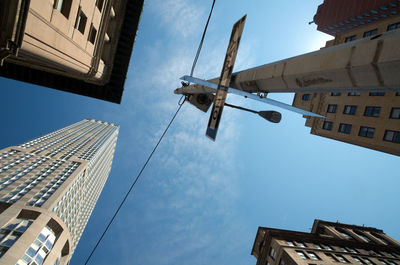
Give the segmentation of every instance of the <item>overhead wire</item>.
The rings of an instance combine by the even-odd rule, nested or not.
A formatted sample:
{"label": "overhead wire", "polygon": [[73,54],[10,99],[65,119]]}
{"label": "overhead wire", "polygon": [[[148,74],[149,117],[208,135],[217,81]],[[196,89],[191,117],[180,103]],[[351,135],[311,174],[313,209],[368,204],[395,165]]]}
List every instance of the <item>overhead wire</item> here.
{"label": "overhead wire", "polygon": [[[83,265],[87,265],[105,235],[125,202],[133,188],[139,179],[152,157],[165,135],[168,130],[175,119],[185,101],[186,101],[186,96],[183,95],[180,99],[178,103],[178,108],[164,131],[160,137],[157,143],[148,157],[146,161],[137,175],[135,179],[126,193],[123,199],[100,237]],[[191,76],[192,76],[203,44],[205,36],[208,26],[212,13],[215,4],[215,0],[213,0],[212,6],[203,32],[202,36],[191,70]]]}

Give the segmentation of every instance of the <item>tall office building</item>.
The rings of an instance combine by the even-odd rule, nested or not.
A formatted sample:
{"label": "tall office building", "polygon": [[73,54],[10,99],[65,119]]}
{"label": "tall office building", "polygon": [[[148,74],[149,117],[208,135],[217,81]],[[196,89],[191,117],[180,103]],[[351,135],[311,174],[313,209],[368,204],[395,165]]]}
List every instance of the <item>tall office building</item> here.
{"label": "tall office building", "polygon": [[0,5],[0,59],[2,66],[0,66],[0,76],[9,78],[114,102],[120,103],[130,59],[143,6],[143,0],[27,0],[1,0]]}
{"label": "tall office building", "polygon": [[84,120],[20,145],[6,148],[0,151],[0,264],[21,265],[41,265],[68,264],[81,236],[109,174],[112,162],[118,134],[119,127],[111,123],[92,120]]}
{"label": "tall office building", "polygon": [[400,264],[400,243],[384,233],[382,230],[370,227],[352,225],[330,222],[315,219],[312,229],[310,233],[269,228],[259,227],[251,253],[257,260],[257,265],[292,265],[297,264],[301,265],[346,264],[376,265],[380,264],[385,265],[396,265]]}
{"label": "tall office building", "polygon": [[[311,127],[311,134],[317,135],[396,155],[400,156],[400,92],[366,92],[362,93],[355,91],[351,92],[317,93],[296,93],[293,102],[293,106],[309,110],[327,116],[326,120],[317,119],[307,116],[306,126]],[[326,47],[329,47],[344,43],[349,43],[362,38],[374,38],[385,32],[397,30],[400,26],[400,2],[387,0],[372,1],[350,0],[326,0],[318,8],[314,21],[318,26],[318,30],[334,36],[333,40],[327,42]],[[382,76],[380,68],[375,66],[377,77]],[[373,75],[365,75],[364,80],[373,79]],[[376,53],[375,57],[379,57],[380,53]]]}

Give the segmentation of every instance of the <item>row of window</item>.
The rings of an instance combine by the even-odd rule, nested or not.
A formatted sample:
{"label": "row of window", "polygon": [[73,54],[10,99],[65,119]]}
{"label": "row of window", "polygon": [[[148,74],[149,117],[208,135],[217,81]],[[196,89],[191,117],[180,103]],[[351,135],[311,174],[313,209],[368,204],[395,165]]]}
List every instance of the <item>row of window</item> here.
{"label": "row of window", "polygon": [[[327,244],[320,244],[312,243],[314,244],[307,243],[307,246],[305,243],[297,241],[296,242],[292,241],[286,241],[286,244],[290,246],[294,246],[304,248],[308,247],[308,248],[312,247],[318,250],[339,251],[349,253],[366,255],[364,254],[366,253],[362,253],[361,250],[362,249],[358,250],[354,248],[346,247],[340,247],[336,246],[334,250],[334,247]],[[385,252],[384,254],[377,251],[365,250],[363,250],[369,254],[367,255],[372,255],[385,257],[385,256],[393,258],[399,258],[400,254],[398,253],[394,254],[396,253]],[[362,232],[356,231],[353,232],[357,232],[357,235],[367,242],[372,242],[364,235],[362,235]]]}
{"label": "row of window", "polygon": [[[54,8],[64,15],[68,20],[69,17],[71,8],[73,0],[54,0]],[[99,11],[101,12],[103,7],[104,1],[105,0],[97,0],[96,2],[96,6]]]}
{"label": "row of window", "polygon": [[[364,112],[364,116],[371,117],[379,117],[381,107],[375,106],[366,106]],[[350,115],[355,115],[357,110],[357,106],[355,105],[345,105],[344,107],[343,114]],[[389,118],[394,119],[400,119],[400,108],[392,108],[390,113]],[[329,104],[327,108],[327,113],[336,113],[338,108],[337,104]]]}
{"label": "row of window", "polygon": [[[311,251],[303,252],[305,251],[296,250],[296,252],[302,259],[307,260],[309,259],[314,260],[322,260],[320,256],[319,256],[315,253]],[[330,260],[330,261],[343,263],[351,263],[347,258],[340,254],[326,253],[323,254],[331,259]],[[351,258],[355,260],[358,263],[362,265],[374,265],[376,264],[369,259],[369,258],[365,257],[361,257],[351,256]],[[396,265],[398,264],[393,261],[386,260],[380,259],[378,259],[382,265]]]}
{"label": "row of window", "polygon": [[[368,37],[376,35],[378,30],[376,29],[372,29],[374,30],[371,30],[364,32],[363,37]],[[387,26],[387,31],[390,31],[395,29],[400,28],[400,22],[396,22],[398,23],[394,23]],[[354,40],[356,39],[356,35],[352,35],[345,38],[345,42],[349,42]]]}
{"label": "row of window", "polygon": [[[54,4],[54,8],[61,12],[67,19],[69,17],[72,1],[72,0],[55,0]],[[82,10],[81,7],[79,7],[74,27],[83,34],[84,34],[87,22],[87,17]],[[97,33],[97,29],[91,24],[88,40],[93,44],[94,44]],[[103,4],[104,0],[97,0],[96,3],[97,8],[101,11]]]}
{"label": "row of window", "polygon": [[[396,143],[400,143],[400,131],[398,131],[386,130],[383,139],[384,141]],[[374,137],[375,128],[363,126],[360,126],[358,136],[370,138]],[[340,123],[339,125],[338,132],[342,133],[349,134],[351,133],[352,125],[350,124]],[[333,122],[329,121],[324,121],[322,128],[325,130],[332,130],[333,124]]]}
{"label": "row of window", "polygon": [[[331,26],[326,27],[322,29],[323,31],[333,33],[331,34],[336,34],[346,30],[354,28],[377,21],[380,19],[384,19],[392,15],[397,15],[398,11],[395,8],[397,8],[398,4],[394,2],[391,2],[387,5],[381,6],[377,9],[373,9],[368,12],[363,13],[356,16],[339,22]],[[393,8],[393,9],[389,11],[390,8]]]}
{"label": "row of window", "polygon": [[[369,96],[385,96],[385,92],[369,92]],[[352,92],[348,92],[347,95],[350,96],[360,96],[361,94],[362,93],[358,91],[354,91]],[[303,94],[302,96],[302,100],[305,101],[306,101],[310,100],[311,96],[310,94]],[[330,95],[333,96],[341,96],[342,93],[340,92],[331,92]],[[396,92],[395,96],[400,96],[400,92]]]}

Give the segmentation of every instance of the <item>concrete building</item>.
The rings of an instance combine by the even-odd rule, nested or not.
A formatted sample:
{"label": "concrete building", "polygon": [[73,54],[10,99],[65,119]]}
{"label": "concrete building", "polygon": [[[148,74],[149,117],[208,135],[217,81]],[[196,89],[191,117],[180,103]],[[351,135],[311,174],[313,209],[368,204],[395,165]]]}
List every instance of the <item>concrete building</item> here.
{"label": "concrete building", "polygon": [[2,64],[0,68],[0,76],[49,87],[113,102],[120,103],[123,91],[124,84],[143,6],[143,0],[125,0],[121,1],[113,0],[44,0],[6,0],[0,2],[0,60]]}
{"label": "concrete building", "polygon": [[6,148],[0,151],[0,264],[19,265],[41,265],[68,264],[97,201],[110,172],[119,129],[116,125],[109,123],[92,120],[84,120],[20,145]]}
{"label": "concrete building", "polygon": [[[293,102],[293,106],[309,110],[327,117],[326,120],[317,119],[307,116],[306,126],[311,127],[311,134],[317,135],[396,155],[400,156],[400,92],[367,92],[353,91],[351,92],[315,93],[296,93]],[[341,44],[354,42],[359,39],[379,37],[380,34],[400,28],[400,1],[381,0],[373,1],[348,0],[344,1],[332,0],[326,0],[318,8],[314,21],[318,26],[318,30],[334,36],[333,40],[327,42],[326,47],[330,47]]]}
{"label": "concrete building", "polygon": [[342,264],[347,264],[376,265],[380,264],[387,265],[396,265],[400,264],[400,243],[384,233],[382,230],[370,227],[352,225],[330,222],[315,219],[312,229],[310,233],[260,227],[258,229],[251,253],[257,260],[257,265],[293,265],[298,264],[303,265]]}

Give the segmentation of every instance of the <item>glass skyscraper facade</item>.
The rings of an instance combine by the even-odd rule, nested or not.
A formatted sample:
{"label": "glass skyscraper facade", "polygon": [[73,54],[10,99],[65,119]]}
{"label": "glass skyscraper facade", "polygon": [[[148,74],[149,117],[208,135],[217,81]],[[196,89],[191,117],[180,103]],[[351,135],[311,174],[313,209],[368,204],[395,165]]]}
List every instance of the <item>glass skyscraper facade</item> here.
{"label": "glass skyscraper facade", "polygon": [[91,214],[108,176],[110,171],[119,130],[119,126],[109,123],[93,120],[84,120],[17,146],[8,147],[0,151],[0,264],[25,265],[68,264]]}

